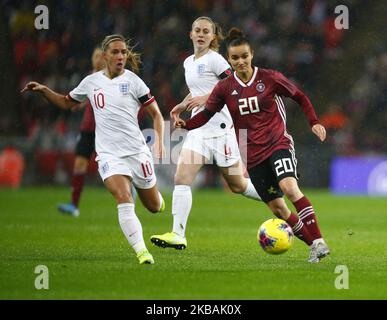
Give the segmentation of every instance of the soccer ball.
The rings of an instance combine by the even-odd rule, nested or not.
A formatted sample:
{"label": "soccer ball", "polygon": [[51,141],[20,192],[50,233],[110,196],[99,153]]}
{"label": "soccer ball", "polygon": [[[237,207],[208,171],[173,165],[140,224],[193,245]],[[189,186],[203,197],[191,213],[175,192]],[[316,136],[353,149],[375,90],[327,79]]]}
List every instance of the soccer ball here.
{"label": "soccer ball", "polygon": [[285,252],[291,248],[294,239],[294,235],[292,230],[290,226],[282,219],[274,218],[266,221],[261,225],[258,231],[257,237],[260,244],[264,251],[271,254],[280,254]]}

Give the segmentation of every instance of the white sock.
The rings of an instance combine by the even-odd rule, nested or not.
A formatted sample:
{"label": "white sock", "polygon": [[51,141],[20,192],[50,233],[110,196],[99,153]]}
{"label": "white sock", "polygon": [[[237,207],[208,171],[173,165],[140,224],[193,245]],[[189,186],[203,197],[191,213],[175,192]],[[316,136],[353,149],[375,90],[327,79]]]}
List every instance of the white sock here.
{"label": "white sock", "polygon": [[314,240],[313,241],[312,245],[318,245],[316,244],[321,243],[325,244],[325,242],[323,238],[319,238]]}
{"label": "white sock", "polygon": [[247,185],[246,190],[242,193],[245,197],[256,200],[261,201],[262,201],[250,179],[247,179]]}
{"label": "white sock", "polygon": [[124,234],[129,243],[137,253],[145,249],[146,249],[145,243],[143,237],[143,232],[141,224],[135,212],[135,205],[132,203],[124,203],[117,206],[118,210],[119,223]]}
{"label": "white sock", "polygon": [[192,205],[192,194],[190,186],[186,185],[176,185],[173,192],[172,206],[173,224],[173,232],[185,238],[185,231],[188,218]]}

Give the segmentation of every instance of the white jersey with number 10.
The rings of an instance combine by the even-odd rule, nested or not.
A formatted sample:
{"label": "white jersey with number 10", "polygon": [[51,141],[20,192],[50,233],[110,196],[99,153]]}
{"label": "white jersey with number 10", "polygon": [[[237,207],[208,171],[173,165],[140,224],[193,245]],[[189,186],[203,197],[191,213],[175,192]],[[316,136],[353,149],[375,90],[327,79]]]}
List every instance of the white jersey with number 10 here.
{"label": "white jersey with number 10", "polygon": [[106,156],[123,157],[143,152],[145,150],[149,150],[139,126],[137,117],[139,109],[143,104],[145,106],[154,101],[154,97],[150,94],[150,90],[138,76],[129,70],[125,70],[123,74],[112,79],[108,78],[103,71],[94,73],[84,78],[78,86],[69,93],[70,98],[77,101],[82,102],[88,98],[92,104],[96,123],[96,151],[98,156]]}

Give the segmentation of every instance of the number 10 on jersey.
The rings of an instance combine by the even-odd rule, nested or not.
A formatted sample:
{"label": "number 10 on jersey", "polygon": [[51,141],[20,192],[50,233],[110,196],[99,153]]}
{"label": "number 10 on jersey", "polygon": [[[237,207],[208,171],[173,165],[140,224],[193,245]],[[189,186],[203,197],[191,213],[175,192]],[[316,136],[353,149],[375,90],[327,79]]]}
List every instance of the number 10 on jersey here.
{"label": "number 10 on jersey", "polygon": [[94,104],[96,107],[97,108],[104,108],[105,104],[104,97],[103,93],[99,92],[101,93],[94,94]]}

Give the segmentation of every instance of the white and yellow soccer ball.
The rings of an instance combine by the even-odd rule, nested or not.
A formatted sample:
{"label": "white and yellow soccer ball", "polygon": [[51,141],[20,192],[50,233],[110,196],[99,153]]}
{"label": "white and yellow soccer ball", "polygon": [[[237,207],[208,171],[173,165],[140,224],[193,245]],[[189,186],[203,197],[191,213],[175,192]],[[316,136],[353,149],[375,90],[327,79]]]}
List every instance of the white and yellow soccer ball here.
{"label": "white and yellow soccer ball", "polygon": [[272,254],[280,254],[285,252],[289,250],[293,244],[294,236],[292,229],[284,220],[276,218],[265,221],[258,230],[257,237],[260,245],[265,252]]}

